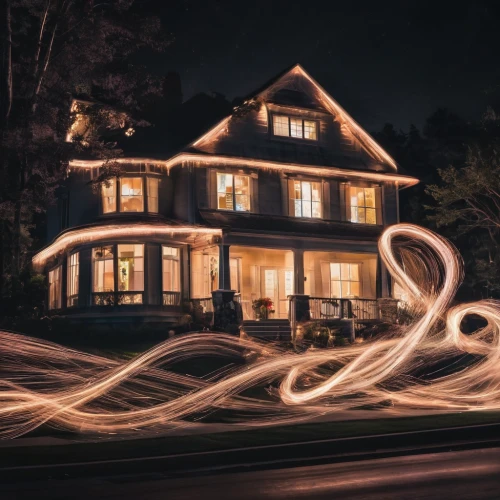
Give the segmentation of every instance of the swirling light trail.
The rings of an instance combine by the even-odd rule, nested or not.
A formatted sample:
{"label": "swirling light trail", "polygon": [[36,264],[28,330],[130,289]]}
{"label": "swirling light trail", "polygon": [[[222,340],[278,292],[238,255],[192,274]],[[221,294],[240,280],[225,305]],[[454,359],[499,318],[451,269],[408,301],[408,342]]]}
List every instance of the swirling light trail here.
{"label": "swirling light trail", "polygon": [[[379,241],[379,251],[390,273],[421,311],[419,319],[396,336],[343,348],[313,349],[298,353],[279,345],[221,334],[196,333],[172,338],[130,360],[117,361],[67,348],[44,341],[7,332],[0,332],[0,436],[7,439],[21,436],[44,424],[73,431],[110,434],[151,431],[162,432],[200,420],[215,412],[214,419],[235,425],[263,425],[299,422],[319,415],[349,412],[352,417],[361,409],[409,415],[425,411],[455,411],[500,409],[500,302],[489,300],[449,307],[462,277],[462,264],[456,249],[448,242],[430,231],[407,224],[398,224],[385,230]],[[218,356],[235,361],[228,368],[204,377],[182,375],[170,369],[177,362],[202,356]],[[408,275],[403,271],[401,254],[393,251],[396,239],[408,241],[402,250],[421,264],[422,276]],[[462,334],[460,327],[462,320],[470,314],[482,316],[487,322],[486,326],[471,335]]]}

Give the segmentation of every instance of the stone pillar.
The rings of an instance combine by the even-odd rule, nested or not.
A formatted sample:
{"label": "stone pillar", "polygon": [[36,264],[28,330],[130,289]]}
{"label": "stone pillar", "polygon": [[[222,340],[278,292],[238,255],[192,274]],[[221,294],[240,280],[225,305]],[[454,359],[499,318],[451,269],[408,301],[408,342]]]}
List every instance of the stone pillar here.
{"label": "stone pillar", "polygon": [[212,292],[212,296],[214,311],[214,323],[213,327],[215,331],[224,332],[234,334],[239,334],[240,327],[243,321],[242,309],[240,303],[234,300],[235,290],[216,290]]}
{"label": "stone pillar", "polygon": [[294,267],[294,293],[299,295],[304,294],[304,251],[301,249],[293,249]]}
{"label": "stone pillar", "polygon": [[227,290],[227,291],[231,289],[230,278],[230,260],[229,253],[230,245],[219,245],[219,289],[222,290]]}
{"label": "stone pillar", "polygon": [[396,324],[397,322],[398,313],[397,308],[398,300],[392,298],[386,297],[377,299],[377,302],[379,310],[379,314],[380,320],[387,323]]}

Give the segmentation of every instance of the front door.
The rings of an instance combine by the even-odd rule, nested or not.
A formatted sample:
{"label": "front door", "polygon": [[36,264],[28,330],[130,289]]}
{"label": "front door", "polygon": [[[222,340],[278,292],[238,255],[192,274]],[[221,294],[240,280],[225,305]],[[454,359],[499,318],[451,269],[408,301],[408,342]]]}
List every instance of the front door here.
{"label": "front door", "polygon": [[263,297],[268,297],[273,301],[275,313],[269,317],[286,319],[288,316],[288,295],[293,294],[293,269],[262,267],[261,286],[261,293]]}

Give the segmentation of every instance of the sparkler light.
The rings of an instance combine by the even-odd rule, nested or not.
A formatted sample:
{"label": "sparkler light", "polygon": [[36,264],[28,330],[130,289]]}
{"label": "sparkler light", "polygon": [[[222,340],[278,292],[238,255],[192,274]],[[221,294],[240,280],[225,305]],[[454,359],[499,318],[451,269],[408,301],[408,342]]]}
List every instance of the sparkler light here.
{"label": "sparkler light", "polygon": [[[447,412],[500,409],[500,302],[489,300],[449,307],[462,277],[462,264],[456,249],[448,242],[430,231],[407,224],[398,224],[385,230],[379,241],[379,251],[390,273],[422,312],[417,320],[396,336],[342,348],[312,349],[299,353],[278,345],[221,334],[196,333],[172,338],[130,360],[117,361],[81,352],[32,338],[5,332],[0,332],[0,436],[7,439],[21,436],[45,423],[72,431],[100,433],[164,432],[214,413],[234,425],[256,426],[297,422],[326,414],[355,418],[360,409],[370,408],[382,414],[412,415],[424,411]],[[170,369],[176,362],[201,356],[220,356],[240,361],[223,371],[204,377],[184,376]],[[471,314],[482,316],[487,322],[486,326],[470,335],[463,334],[460,329],[462,318]],[[401,262],[402,253],[420,263],[423,280],[413,273],[405,274]],[[248,395],[245,390],[258,387],[267,387],[261,397]],[[393,252],[394,244],[403,238],[407,239],[400,253]]]}

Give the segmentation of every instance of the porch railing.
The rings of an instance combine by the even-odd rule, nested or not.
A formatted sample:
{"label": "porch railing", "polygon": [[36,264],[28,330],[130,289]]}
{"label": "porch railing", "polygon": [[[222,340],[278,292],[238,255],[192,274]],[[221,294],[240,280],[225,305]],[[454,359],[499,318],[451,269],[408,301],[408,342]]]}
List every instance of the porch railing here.
{"label": "porch railing", "polygon": [[195,301],[200,304],[203,309],[204,314],[205,313],[209,312],[213,312],[213,301],[212,297],[203,297],[205,298],[200,298],[192,299],[192,301]]}
{"label": "porch railing", "polygon": [[181,292],[174,292],[170,291],[166,292],[164,290],[163,295],[163,305],[166,306],[179,306],[181,303]]}
{"label": "porch railing", "polygon": [[311,319],[319,320],[332,319],[354,319],[359,321],[368,320],[379,319],[379,311],[376,299],[353,298],[351,299],[344,298],[340,299],[333,298],[311,297],[309,299]]}

